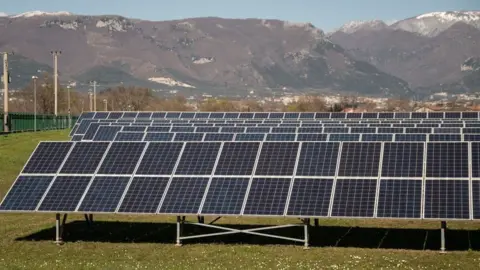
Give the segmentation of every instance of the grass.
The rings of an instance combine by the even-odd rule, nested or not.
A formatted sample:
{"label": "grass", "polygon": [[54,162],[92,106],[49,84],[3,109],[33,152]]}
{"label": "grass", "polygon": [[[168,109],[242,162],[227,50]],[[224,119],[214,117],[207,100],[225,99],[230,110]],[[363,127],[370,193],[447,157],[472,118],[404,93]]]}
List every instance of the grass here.
{"label": "grass", "polygon": [[[87,227],[79,215],[69,216],[65,234],[66,245],[58,246],[53,243],[54,233],[54,216],[45,214],[0,214],[0,269],[136,269],[140,268],[171,269],[199,268],[213,269],[394,269],[478,269],[480,265],[480,235],[478,222],[451,222],[447,234],[447,254],[439,254],[439,223],[423,221],[374,220],[352,219],[325,219],[320,221],[320,227],[311,229],[311,249],[303,250],[302,245],[246,235],[235,235],[209,239],[187,241],[183,247],[174,247],[175,224],[173,218],[152,216],[96,215],[93,227]],[[16,134],[0,137],[0,194],[2,199],[38,142],[45,140],[67,140],[67,131],[49,131],[45,132]],[[234,226],[245,226],[249,224],[283,224],[291,221],[284,219],[232,218],[221,219],[220,224],[230,224]],[[283,232],[294,237],[302,237],[301,228]],[[186,227],[186,233],[199,232],[198,228]]]}

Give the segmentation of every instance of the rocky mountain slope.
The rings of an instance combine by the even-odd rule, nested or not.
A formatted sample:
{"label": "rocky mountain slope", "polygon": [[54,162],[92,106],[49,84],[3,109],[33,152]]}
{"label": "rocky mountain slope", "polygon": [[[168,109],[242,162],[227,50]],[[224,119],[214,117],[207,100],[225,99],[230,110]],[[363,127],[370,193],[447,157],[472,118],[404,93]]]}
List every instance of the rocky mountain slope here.
{"label": "rocky mountain slope", "polygon": [[378,69],[370,63],[354,58],[340,46],[331,42],[321,30],[308,23],[297,24],[278,20],[202,18],[157,22],[132,19],[119,16],[86,16],[60,12],[56,13],[30,12],[14,16],[0,17],[0,51],[12,50],[21,56],[44,65],[52,65],[51,50],[61,50],[59,65],[63,80],[76,80],[82,82],[90,80],[103,81],[103,85],[129,83],[152,85],[161,88],[167,86],[201,92],[226,88],[228,94],[241,95],[247,90],[267,91],[326,91],[338,93],[358,93],[372,95],[409,95],[411,91],[407,82]]}

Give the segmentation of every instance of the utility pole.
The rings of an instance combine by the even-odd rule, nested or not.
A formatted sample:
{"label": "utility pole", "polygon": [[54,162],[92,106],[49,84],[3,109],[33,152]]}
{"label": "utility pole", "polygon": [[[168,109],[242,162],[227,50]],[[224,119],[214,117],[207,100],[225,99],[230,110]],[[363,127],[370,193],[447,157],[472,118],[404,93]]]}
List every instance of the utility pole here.
{"label": "utility pole", "polygon": [[93,95],[90,89],[89,94],[89,111],[91,111],[92,113],[93,109]]}
{"label": "utility pole", "polygon": [[57,116],[58,112],[58,57],[61,53],[61,51],[51,51],[52,56],[53,54],[54,66],[54,115]]}
{"label": "utility pole", "polygon": [[8,120],[9,120],[8,115],[8,107],[9,103],[8,90],[8,85],[10,81],[10,78],[8,70],[8,52],[2,52],[3,56],[3,73],[4,93],[4,97],[3,95],[4,103],[4,117],[3,122],[4,128],[4,132],[8,132],[9,131]]}
{"label": "utility pole", "polygon": [[71,87],[69,84],[67,87],[67,94],[68,110],[68,123],[70,129],[71,126],[71,113],[70,96],[70,91]]}
{"label": "utility pole", "polygon": [[104,111],[108,111],[108,105],[107,107],[108,102],[107,99],[103,99],[104,105]]}
{"label": "utility pole", "polygon": [[37,102],[36,98],[37,86],[37,81],[38,77],[36,76],[32,76],[33,83],[34,99],[34,131],[37,131]]}
{"label": "utility pole", "polygon": [[90,83],[92,87],[93,85],[93,111],[96,111],[97,110],[96,103],[96,83],[98,82],[94,81],[91,81]]}

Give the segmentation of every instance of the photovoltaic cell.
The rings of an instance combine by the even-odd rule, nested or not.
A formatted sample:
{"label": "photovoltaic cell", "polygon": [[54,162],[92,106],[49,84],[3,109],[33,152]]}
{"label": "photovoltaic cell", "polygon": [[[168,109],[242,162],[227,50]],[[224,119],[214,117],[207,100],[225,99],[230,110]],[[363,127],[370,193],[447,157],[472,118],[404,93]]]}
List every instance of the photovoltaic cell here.
{"label": "photovoltaic cell", "polygon": [[115,138],[117,134],[122,128],[121,126],[100,126],[97,131],[93,139],[93,141],[113,141]]}
{"label": "photovoltaic cell", "polygon": [[380,157],[381,143],[371,142],[356,143],[350,142],[345,142],[343,144],[338,174],[340,176],[375,177],[373,176],[378,176],[379,163]]}
{"label": "photovoltaic cell", "polygon": [[146,143],[138,142],[113,142],[110,147],[110,148],[105,157],[97,174],[132,174],[135,167],[142,153]]}
{"label": "photovoltaic cell", "polygon": [[84,212],[114,212],[118,205],[128,183],[130,178],[128,177],[97,177],[93,181],[88,191],[79,208],[79,211]]}
{"label": "photovoltaic cell", "polygon": [[118,132],[116,137],[115,137],[114,141],[121,141],[125,142],[132,141],[142,141],[144,136],[144,133],[142,132]]}
{"label": "photovoltaic cell", "polygon": [[228,142],[224,144],[216,169],[215,175],[252,175],[253,168],[260,145],[260,143],[256,142],[252,142],[234,143]]}
{"label": "photovoltaic cell", "polygon": [[76,208],[90,181],[92,177],[88,176],[57,176],[52,185],[41,204],[38,210],[41,211],[74,211]]}
{"label": "photovoltaic cell", "polygon": [[108,119],[118,119],[122,117],[123,113],[124,112],[111,112],[108,117]]}
{"label": "photovoltaic cell", "polygon": [[289,178],[253,178],[243,214],[246,215],[283,215],[287,200],[291,179]]}
{"label": "photovoltaic cell", "polygon": [[137,117],[137,112],[125,112],[122,117],[123,118],[130,118],[132,119]]}
{"label": "photovoltaic cell", "polygon": [[423,175],[424,143],[384,143],[384,150],[382,168],[382,176],[387,177],[422,177]]}
{"label": "photovoltaic cell", "polygon": [[74,135],[73,137],[72,135],[71,141],[81,141],[83,139],[83,135]]}
{"label": "photovoltaic cell", "polygon": [[297,141],[326,141],[328,137],[328,134],[320,133],[300,133],[298,134],[297,135]]}
{"label": "photovoltaic cell", "polygon": [[56,173],[64,160],[73,144],[72,142],[40,142],[36,149],[30,158],[22,172],[23,173],[41,173],[45,174],[50,173]]}
{"label": "photovoltaic cell", "polygon": [[[480,143],[478,142],[472,142],[471,145],[471,151],[472,155],[471,159],[472,163],[472,177],[475,178],[480,178]],[[480,134],[479,137],[479,142],[480,140]],[[466,136],[468,135],[463,135]]]}
{"label": "photovoltaic cell", "polygon": [[215,133],[219,132],[220,128],[218,127],[197,127],[196,130],[196,132],[211,133]]}
{"label": "photovoltaic cell", "polygon": [[426,142],[426,139],[427,135],[425,134],[395,134],[395,141],[398,142]]}
{"label": "photovoltaic cell", "polygon": [[249,119],[253,118],[254,114],[255,113],[240,113],[239,116],[239,118],[244,119]]}
{"label": "photovoltaic cell", "polygon": [[376,185],[377,179],[337,179],[333,203],[331,216],[344,217],[373,217],[374,211],[376,191]]}
{"label": "photovoltaic cell", "polygon": [[445,112],[445,119],[459,119],[461,116],[461,112]]}
{"label": "photovoltaic cell", "polygon": [[362,141],[367,142],[372,142],[376,141],[380,142],[383,141],[387,142],[389,141],[393,141],[393,134],[362,134]]}
{"label": "photovoltaic cell", "polygon": [[255,175],[292,175],[295,165],[298,149],[299,144],[295,142],[284,142],[280,143],[270,142],[265,142],[262,147],[256,170]]}
{"label": "photovoltaic cell", "polygon": [[196,214],[199,210],[209,178],[187,177],[177,177],[173,178],[165,196],[165,198],[161,206],[159,213],[191,214]]}
{"label": "photovoltaic cell", "polygon": [[124,132],[145,132],[146,128],[146,126],[124,126],[122,130]]}
{"label": "photovoltaic cell", "polygon": [[238,133],[237,135],[236,133],[235,141],[263,141],[265,136],[265,134],[257,133]]}
{"label": "photovoltaic cell", "polygon": [[462,118],[467,119],[478,119],[478,112],[462,112]]}
{"label": "photovoltaic cell", "polygon": [[210,113],[206,112],[203,113],[199,112],[197,114],[196,112],[195,118],[200,119],[204,119],[209,118]]}
{"label": "photovoltaic cell", "polygon": [[180,118],[181,113],[179,112],[167,112],[165,118]]}
{"label": "photovoltaic cell", "polygon": [[75,144],[68,158],[65,162],[60,172],[60,173],[65,174],[93,174],[98,166],[109,144],[108,142],[79,142]]}
{"label": "photovoltaic cell", "polygon": [[132,213],[154,213],[156,212],[161,200],[170,177],[135,177],[132,181],[124,198],[119,209],[119,212]]}
{"label": "photovoltaic cell", "polygon": [[137,175],[168,175],[172,174],[175,165],[179,157],[181,150],[183,146],[183,143],[150,143],[144,155],[136,172]]}
{"label": "photovoltaic cell", "polygon": [[85,119],[80,122],[79,126],[76,131],[75,134],[79,134],[84,135],[87,131],[91,123],[95,123],[99,121],[97,120],[95,120]]}
{"label": "photovoltaic cell", "polygon": [[222,127],[220,132],[225,133],[243,133],[245,130],[245,128],[243,127]]}
{"label": "photovoltaic cell", "polygon": [[204,133],[176,133],[174,139],[174,141],[202,141],[203,139]]}
{"label": "photovoltaic cell", "polygon": [[295,133],[269,133],[268,135],[267,133],[266,141],[295,141],[296,135]]}
{"label": "photovoltaic cell", "polygon": [[[395,118],[398,119],[407,119],[411,118],[411,114],[408,112],[399,112],[395,113]],[[391,118],[390,116],[389,118]]]}
{"label": "photovoltaic cell", "polygon": [[349,133],[349,128],[343,127],[325,127],[323,131],[325,133]]}
{"label": "photovoltaic cell", "polygon": [[469,219],[469,193],[468,180],[427,180],[425,182],[425,202],[424,217],[427,218],[463,219]]}
{"label": "photovoltaic cell", "polygon": [[231,133],[206,133],[204,139],[204,141],[232,141],[234,137],[235,134]]}
{"label": "photovoltaic cell", "polygon": [[380,187],[377,212],[377,217],[392,218],[420,218],[421,212],[422,180],[414,180],[396,179],[388,180],[382,179],[380,183]]}
{"label": "photovoltaic cell", "polygon": [[36,207],[44,194],[53,178],[53,176],[30,176],[20,175],[5,198],[0,206],[0,211],[33,211]]}
{"label": "photovoltaic cell", "polygon": [[210,175],[213,169],[221,144],[217,142],[201,143],[197,143],[186,143],[184,150],[177,168],[175,174],[180,175]]}
{"label": "photovoltaic cell", "polygon": [[302,144],[300,155],[298,162],[296,176],[334,176],[336,169],[339,146],[339,143],[307,142]]}
{"label": "photovoltaic cell", "polygon": [[109,114],[108,112],[97,112],[94,117],[94,119],[107,119],[107,118]]}
{"label": "photovoltaic cell", "polygon": [[333,179],[309,179],[295,178],[289,203],[287,213],[287,215],[294,216],[303,216],[307,217],[322,216],[324,217],[328,215],[329,206],[331,195]]}
{"label": "photovoltaic cell", "polygon": [[426,176],[429,177],[438,177],[461,178],[469,178],[468,167],[468,143],[429,143],[427,146],[427,153]]}
{"label": "photovoltaic cell", "polygon": [[459,142],[462,141],[462,137],[461,134],[429,134],[429,140],[430,142],[439,141],[451,141],[449,142],[455,141]]}
{"label": "photovoltaic cell", "polygon": [[[472,192],[473,212],[473,219],[480,219],[480,181],[476,180],[473,180],[472,183]],[[1,206],[0,208],[1,210]]]}
{"label": "photovoltaic cell", "polygon": [[360,134],[356,134],[340,133],[333,133],[329,135],[329,141],[335,142],[348,141],[360,141]]}
{"label": "photovoltaic cell", "polygon": [[378,116],[379,119],[390,119],[394,118],[394,113],[392,112],[380,112]]}
{"label": "photovoltaic cell", "polygon": [[173,137],[174,137],[175,133],[156,132],[147,132],[144,138],[144,141],[172,141]]}
{"label": "photovoltaic cell", "polygon": [[445,127],[441,128],[435,128],[434,131],[435,134],[460,134],[461,132],[461,128],[448,128]]}
{"label": "photovoltaic cell", "polygon": [[74,135],[79,126],[78,121],[77,124],[74,125],[69,134],[69,137],[75,136]]}
{"label": "photovoltaic cell", "polygon": [[270,128],[266,127],[249,127],[246,129],[246,133],[268,133],[270,132]]}
{"label": "photovoltaic cell", "polygon": [[209,187],[204,204],[201,211],[202,214],[211,214],[234,215],[239,215],[241,212],[245,196],[249,181],[249,178],[213,178]]}

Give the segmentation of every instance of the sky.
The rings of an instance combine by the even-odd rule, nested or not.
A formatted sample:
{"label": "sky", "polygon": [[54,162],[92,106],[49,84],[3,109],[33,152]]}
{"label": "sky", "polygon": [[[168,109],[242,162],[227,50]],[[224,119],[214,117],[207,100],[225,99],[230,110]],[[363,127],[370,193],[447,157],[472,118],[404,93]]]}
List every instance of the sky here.
{"label": "sky", "polygon": [[95,15],[109,14],[156,21],[210,16],[228,18],[248,18],[277,19],[295,22],[309,22],[326,31],[331,31],[350,21],[381,19],[387,22],[391,22],[429,12],[440,11],[465,10],[480,10],[480,0],[167,0],[84,0],[76,1],[54,0],[41,1],[37,0],[17,0],[8,1],[8,5],[1,5],[0,11],[9,14],[16,14],[28,11],[38,10],[51,12],[56,11],[68,11],[76,14]]}

